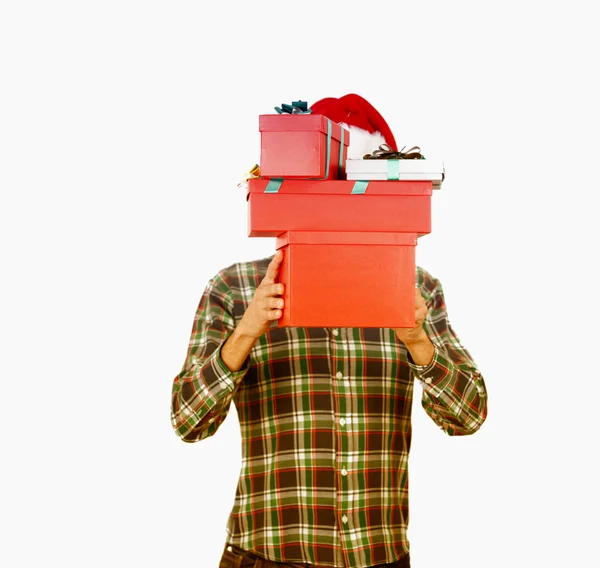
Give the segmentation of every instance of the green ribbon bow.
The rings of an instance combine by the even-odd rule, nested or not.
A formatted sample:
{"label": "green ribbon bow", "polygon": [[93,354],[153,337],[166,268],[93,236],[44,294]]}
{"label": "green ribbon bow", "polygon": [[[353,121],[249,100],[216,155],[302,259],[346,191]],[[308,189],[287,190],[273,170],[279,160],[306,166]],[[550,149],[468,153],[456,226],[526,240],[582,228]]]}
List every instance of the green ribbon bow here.
{"label": "green ribbon bow", "polygon": [[276,111],[280,114],[284,113],[295,114],[308,114],[312,113],[312,110],[308,108],[307,102],[299,100],[300,101],[292,101],[292,105],[282,103],[281,107],[274,107]]}

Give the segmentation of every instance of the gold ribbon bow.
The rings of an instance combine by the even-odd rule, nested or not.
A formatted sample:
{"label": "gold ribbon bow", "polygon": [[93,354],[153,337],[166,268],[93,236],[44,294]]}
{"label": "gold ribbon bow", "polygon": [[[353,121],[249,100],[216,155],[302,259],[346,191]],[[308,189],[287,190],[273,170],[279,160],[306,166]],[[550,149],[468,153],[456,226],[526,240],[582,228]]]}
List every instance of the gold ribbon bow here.
{"label": "gold ribbon bow", "polygon": [[260,177],[260,168],[258,164],[254,164],[250,170],[244,174],[243,182],[241,180],[237,185],[238,188],[246,190],[248,186],[248,179],[254,179]]}

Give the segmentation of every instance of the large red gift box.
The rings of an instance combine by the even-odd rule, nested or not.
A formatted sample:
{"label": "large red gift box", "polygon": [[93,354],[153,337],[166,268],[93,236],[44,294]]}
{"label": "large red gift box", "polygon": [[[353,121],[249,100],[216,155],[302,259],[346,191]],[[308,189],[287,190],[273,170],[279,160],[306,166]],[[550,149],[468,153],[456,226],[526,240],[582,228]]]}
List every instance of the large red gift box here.
{"label": "large red gift box", "polygon": [[276,248],[282,250],[284,255],[279,274],[279,280],[285,287],[283,298],[285,303],[282,316],[278,321],[278,326],[325,327],[413,327],[415,323],[415,247],[417,243],[417,235],[413,233],[367,232],[317,232],[289,231],[276,238]]}
{"label": "large red gift box", "polygon": [[361,181],[335,180],[322,181],[304,180],[273,180],[257,178],[248,180],[247,189],[248,237],[276,237],[288,231],[335,231],[397,232],[414,233],[420,236],[431,233],[431,205],[432,181]]}
{"label": "large red gift box", "polygon": [[263,178],[288,178],[345,179],[345,166],[350,132],[321,114],[275,114],[275,115],[259,115],[259,128],[261,135],[260,171]]}

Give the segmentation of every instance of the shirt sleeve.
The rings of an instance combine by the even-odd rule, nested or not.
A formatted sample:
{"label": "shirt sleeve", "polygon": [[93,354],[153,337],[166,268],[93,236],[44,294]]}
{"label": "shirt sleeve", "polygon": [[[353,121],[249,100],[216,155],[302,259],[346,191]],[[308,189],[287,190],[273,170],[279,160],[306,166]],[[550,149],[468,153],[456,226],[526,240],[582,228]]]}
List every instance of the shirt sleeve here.
{"label": "shirt sleeve", "polygon": [[248,359],[239,371],[233,373],[226,367],[221,358],[221,348],[226,339],[234,331],[233,301],[228,287],[219,273],[209,282],[203,294],[196,312],[186,358],[182,370],[173,380],[171,406],[171,421],[176,434],[186,442],[197,442],[214,434],[227,416],[234,393],[249,367]]}
{"label": "shirt sleeve", "polygon": [[417,274],[419,287],[429,309],[423,327],[434,345],[434,355],[430,364],[425,366],[416,365],[409,354],[408,361],[414,376],[423,387],[422,406],[435,423],[449,435],[466,435],[474,433],[481,427],[487,416],[487,393],[483,378],[469,352],[464,348],[449,322],[443,290],[440,282],[421,269]]}

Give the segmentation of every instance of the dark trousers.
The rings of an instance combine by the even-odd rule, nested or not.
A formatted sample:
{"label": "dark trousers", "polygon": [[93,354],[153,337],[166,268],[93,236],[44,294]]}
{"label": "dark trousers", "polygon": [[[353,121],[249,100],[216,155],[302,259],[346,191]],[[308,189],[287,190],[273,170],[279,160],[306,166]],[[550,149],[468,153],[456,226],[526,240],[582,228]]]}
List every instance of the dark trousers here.
{"label": "dark trousers", "polygon": [[[318,566],[306,564],[296,564],[282,563],[266,560],[246,551],[234,546],[226,546],[218,568],[313,568],[319,568]],[[410,559],[408,554],[399,560],[392,563],[379,565],[372,568],[410,568]]]}

